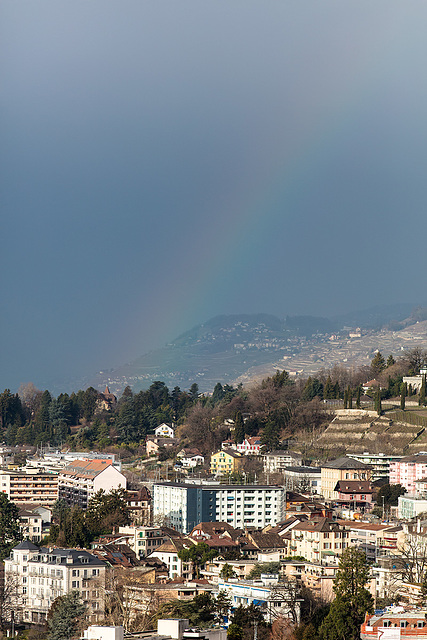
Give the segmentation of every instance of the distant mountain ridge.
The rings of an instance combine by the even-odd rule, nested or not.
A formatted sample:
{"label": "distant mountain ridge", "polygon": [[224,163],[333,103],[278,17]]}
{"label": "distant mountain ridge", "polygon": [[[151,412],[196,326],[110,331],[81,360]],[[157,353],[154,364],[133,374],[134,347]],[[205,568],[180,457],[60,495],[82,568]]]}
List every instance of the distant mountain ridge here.
{"label": "distant mountain ridge", "polygon": [[[369,337],[366,343],[366,359],[377,347],[377,332],[386,348],[400,349],[398,332],[417,322],[416,318],[427,317],[427,309],[406,303],[373,308],[329,318],[312,316],[286,316],[282,319],[268,314],[248,314],[220,315],[190,329],[162,348],[154,350],[137,358],[132,362],[106,372],[101,372],[84,383],[102,389],[107,384],[114,393],[121,393],[127,384],[135,391],[146,388],[155,380],[163,380],[170,389],[178,385],[181,389],[187,389],[196,381],[201,392],[210,392],[218,381],[224,383],[246,382],[277,369],[293,369],[299,374],[310,373],[321,366],[330,366],[336,348],[336,360],[340,363],[349,361],[346,355],[349,328],[361,328]],[[313,356],[314,365],[306,364],[308,356]],[[359,357],[364,348],[363,341],[359,346]],[[423,335],[417,335],[416,340],[423,343]],[[395,343],[387,336],[397,335]],[[352,351],[356,342],[352,341],[351,346]],[[336,342],[331,344],[331,335]]]}

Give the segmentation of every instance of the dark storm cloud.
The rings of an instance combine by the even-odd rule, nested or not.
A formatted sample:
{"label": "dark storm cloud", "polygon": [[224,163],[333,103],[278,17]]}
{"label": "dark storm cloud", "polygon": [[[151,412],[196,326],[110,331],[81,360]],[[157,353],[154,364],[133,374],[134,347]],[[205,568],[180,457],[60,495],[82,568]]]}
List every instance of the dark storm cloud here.
{"label": "dark storm cloud", "polygon": [[427,10],[424,3],[370,2],[156,2],[78,1],[14,2],[3,2],[0,48],[4,69],[1,93],[2,283],[1,287],[2,385],[13,388],[30,379],[39,385],[121,363],[142,353],[212,315],[232,312],[333,313],[381,302],[419,299],[419,282],[406,273],[422,273],[424,265],[426,134],[425,38],[423,32]]}

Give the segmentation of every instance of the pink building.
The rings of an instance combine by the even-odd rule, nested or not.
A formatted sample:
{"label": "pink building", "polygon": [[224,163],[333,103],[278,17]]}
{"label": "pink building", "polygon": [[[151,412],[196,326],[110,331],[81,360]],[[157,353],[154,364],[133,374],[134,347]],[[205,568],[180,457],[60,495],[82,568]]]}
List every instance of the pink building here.
{"label": "pink building", "polygon": [[413,494],[417,492],[417,486],[416,481],[420,480],[427,477],[427,454],[415,454],[401,458],[399,461],[390,461],[390,469],[389,480],[390,484],[399,484],[406,488],[408,493]]}

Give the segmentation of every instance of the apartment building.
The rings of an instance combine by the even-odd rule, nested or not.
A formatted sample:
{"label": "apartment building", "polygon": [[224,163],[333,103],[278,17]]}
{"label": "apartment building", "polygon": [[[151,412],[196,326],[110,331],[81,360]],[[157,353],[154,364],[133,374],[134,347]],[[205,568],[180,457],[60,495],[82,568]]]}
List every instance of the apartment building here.
{"label": "apartment building", "polygon": [[221,450],[213,454],[212,454],[210,462],[210,472],[214,475],[227,475],[236,472],[241,468],[243,461],[242,454],[232,449],[228,449],[226,450]]}
{"label": "apartment building", "polygon": [[349,457],[344,456],[335,460],[325,463],[321,467],[321,492],[326,501],[337,501],[340,497],[340,493],[336,485],[341,481],[371,481],[371,466]]}
{"label": "apartment building", "polygon": [[399,484],[403,486],[410,495],[416,493],[418,486],[416,482],[417,481],[427,477],[427,454],[424,453],[420,453],[403,457],[399,460],[390,461],[390,467],[389,484]]}
{"label": "apartment building", "polygon": [[107,564],[87,551],[74,549],[40,548],[27,540],[14,547],[9,558],[5,559],[5,582],[15,585],[15,604],[14,609],[16,622],[33,623],[44,623],[51,605],[57,597],[67,594],[71,591],[78,591],[82,599],[88,608],[90,622],[97,622],[102,619],[104,610],[103,598]]}
{"label": "apartment building", "polygon": [[374,482],[381,479],[389,479],[390,467],[390,462],[398,462],[404,456],[388,455],[382,453],[374,454],[366,452],[362,453],[349,453],[347,456],[369,465],[371,468],[371,481]]}
{"label": "apartment building", "polygon": [[126,543],[135,553],[138,558],[142,558],[147,556],[151,553],[158,547],[167,541],[168,537],[163,532],[162,528],[158,527],[140,526],[121,526],[119,529],[119,534],[126,537]]}
{"label": "apartment building", "polygon": [[77,505],[85,509],[91,497],[101,489],[108,493],[112,490],[121,488],[126,489],[126,477],[114,467],[111,460],[107,459],[101,460],[76,460],[65,467],[60,473],[58,479],[58,495],[60,499],[64,499],[69,505]]}
{"label": "apartment building", "polygon": [[290,530],[291,536],[291,540],[290,547],[292,556],[300,556],[313,563],[332,562],[337,562],[339,557],[344,549],[348,546],[349,532],[339,524],[326,518],[321,518],[317,520],[309,520],[301,522],[295,526]]}
{"label": "apartment building", "polygon": [[12,501],[16,503],[34,503],[45,506],[52,505],[58,498],[58,474],[31,470],[27,468],[20,471],[12,471],[0,470],[0,489]]}
{"label": "apartment building", "polygon": [[171,483],[163,482],[154,484],[153,491],[153,518],[165,519],[168,525],[181,532],[190,532],[199,522],[225,522],[236,528],[262,528],[268,525],[273,526],[283,519],[285,512],[285,491],[282,486],[274,485],[231,485]]}
{"label": "apartment building", "polygon": [[281,451],[273,451],[263,455],[264,472],[269,473],[283,472],[288,466],[301,466],[303,461],[302,456],[294,452],[286,450]]}
{"label": "apartment building", "polygon": [[194,544],[193,541],[181,539],[172,539],[174,540],[169,540],[158,547],[150,554],[149,558],[157,558],[163,562],[168,568],[169,578],[173,579],[180,577],[189,580],[192,578],[193,566],[193,562],[185,562],[180,559],[178,555],[181,550],[188,548]]}
{"label": "apartment building", "polygon": [[290,618],[294,623],[299,623],[300,619],[300,606],[301,602],[292,592],[292,584],[289,584],[286,589],[281,588],[278,582],[278,576],[270,575],[261,576],[261,580],[257,581],[246,580],[246,581],[225,580],[221,578],[218,581],[218,591],[225,591],[231,599],[232,603],[231,607],[233,611],[241,605],[246,606],[254,605],[261,606],[264,617],[267,621],[271,623],[278,617]]}

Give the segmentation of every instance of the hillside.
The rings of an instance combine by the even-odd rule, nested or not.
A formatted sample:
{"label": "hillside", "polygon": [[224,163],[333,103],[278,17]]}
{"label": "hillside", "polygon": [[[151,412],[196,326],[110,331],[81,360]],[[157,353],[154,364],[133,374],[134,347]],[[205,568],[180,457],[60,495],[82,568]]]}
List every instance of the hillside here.
{"label": "hillside", "polygon": [[[186,390],[196,381],[201,392],[210,392],[216,383],[245,384],[261,379],[279,369],[286,369],[294,375],[308,376],[316,373],[321,367],[329,368],[338,363],[351,368],[369,364],[376,350],[382,351],[386,356],[391,353],[397,356],[404,350],[417,346],[427,349],[427,320],[415,320],[423,317],[423,310],[418,309],[416,315],[408,315],[408,304],[360,312],[360,323],[357,314],[352,314],[353,325],[346,324],[350,318],[346,316],[332,319],[308,316],[286,316],[284,320],[268,314],[218,316],[180,335],[171,343],[160,349],[154,350],[116,369],[100,372],[80,385],[101,388],[108,384],[113,392],[120,393],[128,384],[136,391],[146,388],[155,380],[163,380],[170,389],[176,386]],[[373,330],[372,325],[379,323],[382,328]]]}

